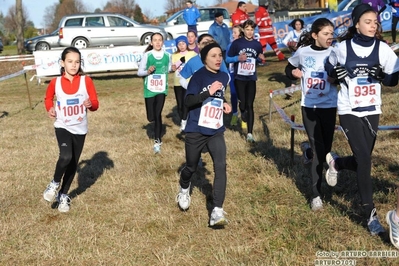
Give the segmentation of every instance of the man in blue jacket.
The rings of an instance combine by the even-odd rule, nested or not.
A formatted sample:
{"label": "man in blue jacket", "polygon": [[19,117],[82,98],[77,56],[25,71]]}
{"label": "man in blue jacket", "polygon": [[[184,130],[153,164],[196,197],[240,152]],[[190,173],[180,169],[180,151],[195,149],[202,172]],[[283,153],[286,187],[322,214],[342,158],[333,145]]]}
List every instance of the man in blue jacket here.
{"label": "man in blue jacket", "polygon": [[185,3],[187,4],[187,8],[185,9],[183,13],[183,17],[185,21],[188,26],[188,31],[192,30],[196,32],[197,34],[197,28],[196,23],[197,25],[197,19],[200,18],[200,14],[198,9],[194,6],[193,5],[192,1],[189,0]]}
{"label": "man in blue jacket", "polygon": [[210,27],[208,32],[220,46],[222,50],[223,58],[225,61],[226,57],[226,51],[227,47],[230,42],[231,36],[230,31],[228,27],[223,21],[224,17],[223,18],[223,13],[219,12],[215,12],[215,20],[213,24]]}

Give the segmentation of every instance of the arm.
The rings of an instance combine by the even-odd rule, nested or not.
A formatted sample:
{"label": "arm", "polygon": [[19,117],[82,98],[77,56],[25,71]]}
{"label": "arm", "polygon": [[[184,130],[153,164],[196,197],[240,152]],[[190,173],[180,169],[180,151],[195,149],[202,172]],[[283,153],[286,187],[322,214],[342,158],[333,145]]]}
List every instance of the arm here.
{"label": "arm", "polygon": [[51,118],[55,118],[56,116],[55,110],[54,108],[54,104],[55,88],[56,78],[55,78],[51,80],[48,86],[46,91],[44,103],[45,103],[45,107],[49,117]]}
{"label": "arm", "polygon": [[293,70],[294,70],[298,68],[294,66],[290,63],[288,63],[285,69],[285,73],[287,77],[291,80],[297,80],[298,78],[293,75]]}
{"label": "arm", "polygon": [[137,73],[138,76],[147,76],[149,74],[147,68],[146,69],[147,63],[148,53],[144,53],[144,54],[140,62],[139,67]]}
{"label": "arm", "polygon": [[88,103],[84,105],[91,111],[96,111],[99,107],[99,103],[96,90],[94,84],[92,80],[89,76],[85,76],[85,80],[87,92],[89,96],[89,99],[84,102],[88,101],[86,102]]}

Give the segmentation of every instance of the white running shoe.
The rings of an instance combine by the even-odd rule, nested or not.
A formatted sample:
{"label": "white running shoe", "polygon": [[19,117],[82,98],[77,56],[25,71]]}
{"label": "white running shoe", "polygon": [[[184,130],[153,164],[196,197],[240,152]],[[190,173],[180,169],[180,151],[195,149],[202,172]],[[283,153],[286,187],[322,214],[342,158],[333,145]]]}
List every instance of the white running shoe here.
{"label": "white running shoe", "polygon": [[322,210],[323,208],[323,203],[320,197],[318,195],[317,197],[313,198],[311,204],[311,209],[314,211]]}
{"label": "white running shoe", "polygon": [[389,234],[392,245],[394,245],[398,250],[399,248],[399,223],[394,220],[395,210],[391,210],[393,211],[389,211],[386,215],[386,221],[389,226]]}
{"label": "white running shoe", "polygon": [[51,181],[48,185],[44,192],[43,193],[43,197],[46,201],[51,202],[53,202],[57,195],[58,194],[57,191],[59,187],[59,183],[57,183],[53,181]]}
{"label": "white running shoe", "polygon": [[328,152],[326,156],[326,161],[329,167],[326,172],[325,175],[326,180],[328,185],[333,187],[334,186],[337,184],[338,172],[335,167],[335,160],[340,157],[334,153],[332,152]]}
{"label": "white running shoe", "polygon": [[214,208],[211,214],[210,219],[210,223],[209,221],[210,226],[217,226],[226,225],[228,224],[228,220],[226,219],[224,215],[228,213],[224,212],[223,208],[215,207]]}
{"label": "white running shoe", "polygon": [[247,140],[246,138],[247,142],[251,143],[255,143],[255,141],[252,134],[250,133],[247,134]]}
{"label": "white running shoe", "polygon": [[191,182],[189,186],[187,189],[182,189],[184,188],[180,187],[178,195],[176,197],[176,202],[177,202],[179,207],[184,211],[188,209],[190,205],[191,202],[190,191]]}
{"label": "white running shoe", "polygon": [[162,142],[161,142],[157,140],[155,140],[154,143],[153,150],[155,154],[159,153],[161,152],[161,148]]}
{"label": "white running shoe", "polygon": [[71,200],[69,196],[66,194],[61,194],[58,200],[59,204],[58,206],[58,210],[61,212],[68,212],[70,209],[70,204]]}

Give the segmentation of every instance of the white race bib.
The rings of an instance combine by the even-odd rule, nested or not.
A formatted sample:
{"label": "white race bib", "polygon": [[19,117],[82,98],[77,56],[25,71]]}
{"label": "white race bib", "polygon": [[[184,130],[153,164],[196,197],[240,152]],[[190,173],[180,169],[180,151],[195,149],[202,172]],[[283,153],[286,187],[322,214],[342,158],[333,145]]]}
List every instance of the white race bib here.
{"label": "white race bib", "polygon": [[158,93],[162,92],[166,90],[166,75],[164,74],[151,74],[153,75],[149,75],[147,81],[147,87],[149,91],[153,92]]}
{"label": "white race bib", "polygon": [[306,71],[304,77],[304,83],[303,89],[305,90],[304,93],[305,97],[310,98],[318,98],[328,94],[330,90],[330,84],[327,80],[327,73],[324,71]]}
{"label": "white race bib", "polygon": [[373,82],[372,78],[364,77],[357,77],[349,80],[348,89],[349,87],[349,98],[352,109],[359,107],[364,107],[377,105],[381,105],[381,86],[379,82]]}
{"label": "white race bib", "polygon": [[85,100],[83,95],[81,95],[75,98],[64,99],[63,101],[57,101],[57,108],[59,108],[59,111],[65,125],[69,126],[76,125],[82,123],[82,122],[87,111],[85,106],[83,105],[83,101]]}
{"label": "white race bib", "polygon": [[238,67],[237,73],[238,75],[249,76],[253,75],[255,73],[256,67],[255,59],[253,58],[249,58],[244,62],[239,62]]}
{"label": "white race bib", "polygon": [[213,129],[217,129],[223,126],[223,100],[219,98],[215,98],[209,97],[204,101],[202,105],[199,119],[198,124],[200,126]]}

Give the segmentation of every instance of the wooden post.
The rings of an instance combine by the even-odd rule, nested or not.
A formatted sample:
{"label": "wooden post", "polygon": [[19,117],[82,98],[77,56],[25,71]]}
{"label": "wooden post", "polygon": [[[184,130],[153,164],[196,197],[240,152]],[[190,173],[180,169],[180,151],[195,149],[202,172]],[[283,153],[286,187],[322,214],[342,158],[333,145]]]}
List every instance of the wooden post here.
{"label": "wooden post", "polygon": [[269,92],[269,122],[271,122],[272,104],[273,91],[271,89]]}
{"label": "wooden post", "polygon": [[29,105],[31,109],[33,109],[32,106],[30,94],[28,83],[27,78],[26,72],[25,71],[24,75],[26,86],[28,95]]}
{"label": "wooden post", "polygon": [[[290,150],[291,148],[290,152],[291,158],[291,165],[293,165],[294,161],[294,138],[295,130],[292,126],[291,128],[291,145]],[[294,122],[295,122],[295,115],[291,115],[291,121]]]}

